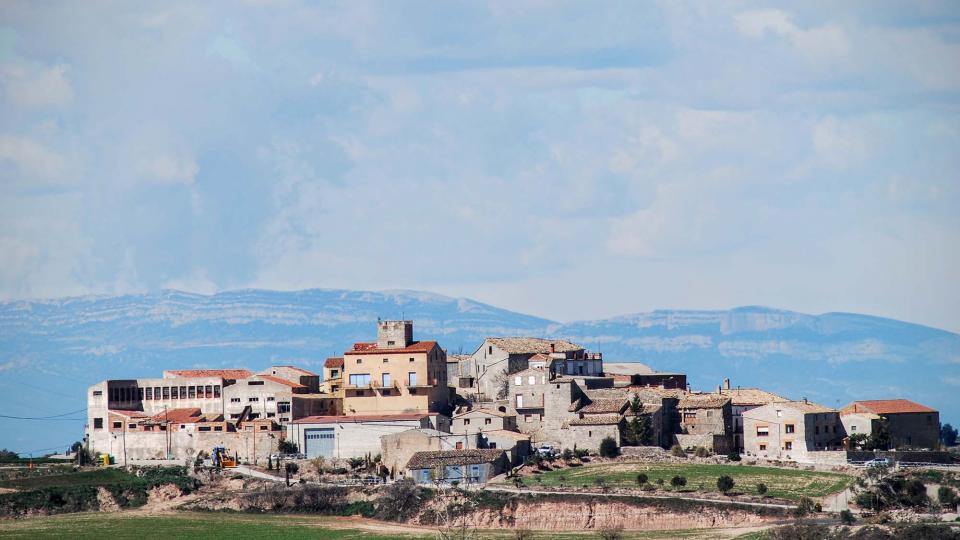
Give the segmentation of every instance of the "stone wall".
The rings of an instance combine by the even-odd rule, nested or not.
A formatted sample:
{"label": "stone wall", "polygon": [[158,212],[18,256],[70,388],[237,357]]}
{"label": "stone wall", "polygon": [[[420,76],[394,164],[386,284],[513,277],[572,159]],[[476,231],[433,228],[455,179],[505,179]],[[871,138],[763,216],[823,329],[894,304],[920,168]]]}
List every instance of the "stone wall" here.
{"label": "stone wall", "polygon": [[112,455],[118,464],[123,464],[124,456],[128,460],[163,459],[167,457],[168,440],[172,460],[193,460],[201,450],[210,453],[213,447],[220,446],[225,447],[229,455],[239,456],[242,462],[253,462],[255,457],[258,463],[265,464],[268,456],[277,452],[277,447],[283,436],[283,432],[278,431],[202,432],[163,432],[103,433],[90,438],[90,449],[95,453],[104,453]]}

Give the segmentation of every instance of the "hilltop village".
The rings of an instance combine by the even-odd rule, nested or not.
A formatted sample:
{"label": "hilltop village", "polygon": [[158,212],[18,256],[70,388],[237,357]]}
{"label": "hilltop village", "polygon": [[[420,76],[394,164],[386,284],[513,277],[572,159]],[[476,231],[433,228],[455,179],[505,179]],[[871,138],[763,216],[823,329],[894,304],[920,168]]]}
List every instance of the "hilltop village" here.
{"label": "hilltop village", "polygon": [[216,447],[243,463],[265,466],[282,450],[294,458],[335,460],[379,456],[379,474],[386,479],[410,478],[419,483],[436,482],[436,472],[459,483],[482,483],[538,455],[557,455],[565,451],[631,454],[654,448],[802,464],[839,465],[874,455],[864,450],[898,450],[915,456],[939,448],[940,414],[929,407],[890,395],[851,403],[838,410],[792,396],[782,396],[757,388],[739,388],[726,379],[710,390],[691,390],[685,374],[656,372],[640,363],[604,363],[602,354],[565,340],[524,337],[487,337],[472,355],[449,355],[436,340],[415,340],[413,321],[378,321],[375,341],[356,343],[340,357],[327,358],[322,374],[283,364],[255,373],[245,369],[165,370],[158,378],[105,380],[90,387],[84,443],[91,454],[108,456],[118,464],[148,460],[189,460]]}

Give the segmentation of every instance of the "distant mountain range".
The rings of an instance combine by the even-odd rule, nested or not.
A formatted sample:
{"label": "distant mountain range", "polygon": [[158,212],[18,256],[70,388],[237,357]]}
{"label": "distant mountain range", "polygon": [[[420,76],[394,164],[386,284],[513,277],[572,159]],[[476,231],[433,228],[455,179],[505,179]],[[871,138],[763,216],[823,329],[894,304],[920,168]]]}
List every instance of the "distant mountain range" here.
{"label": "distant mountain range", "polygon": [[[834,408],[855,399],[905,397],[941,410],[942,422],[960,423],[960,335],[914,324],[858,314],[836,313],[810,315],[762,307],[744,307],[723,311],[662,310],[593,321],[560,323],[469,300],[416,291],[362,291],[317,289],[294,292],[239,290],[207,296],[174,291],[135,295],[0,302],[0,401],[7,416],[48,416],[84,408],[86,386],[103,379],[157,376],[163,369],[197,367],[245,367],[258,370],[273,364],[295,364],[320,371],[325,357],[338,355],[354,342],[373,339],[377,317],[414,319],[415,339],[436,339],[451,353],[472,353],[485,337],[514,335],[566,338],[603,353],[606,361],[641,361],[657,370],[686,372],[694,388],[712,390],[726,377],[736,386],[757,386],[793,398],[805,397]],[[82,420],[29,421],[0,418],[0,446],[20,451],[41,451],[82,438]],[[82,418],[82,411],[64,418]]]}

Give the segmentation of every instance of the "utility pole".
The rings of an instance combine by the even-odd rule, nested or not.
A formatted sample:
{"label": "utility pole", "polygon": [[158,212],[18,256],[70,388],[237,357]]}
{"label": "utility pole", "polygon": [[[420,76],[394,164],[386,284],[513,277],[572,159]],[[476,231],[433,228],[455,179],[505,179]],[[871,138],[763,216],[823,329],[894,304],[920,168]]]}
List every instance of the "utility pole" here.
{"label": "utility pole", "polygon": [[166,458],[169,459],[170,457],[170,429],[168,413],[167,406],[164,404],[165,425],[166,445]]}
{"label": "utility pole", "polygon": [[126,444],[125,440],[125,436],[127,429],[128,420],[124,418],[123,429],[123,435],[122,442],[123,446],[124,462],[124,468],[128,465]]}

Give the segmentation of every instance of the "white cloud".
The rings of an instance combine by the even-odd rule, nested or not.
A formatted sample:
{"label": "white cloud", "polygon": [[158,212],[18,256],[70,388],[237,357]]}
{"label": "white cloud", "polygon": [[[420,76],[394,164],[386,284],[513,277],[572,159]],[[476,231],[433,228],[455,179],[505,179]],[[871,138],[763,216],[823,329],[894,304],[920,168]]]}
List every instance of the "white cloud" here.
{"label": "white cloud", "polygon": [[835,24],[829,24],[804,30],[796,25],[789,14],[780,10],[751,10],[739,14],[734,17],[735,24],[740,33],[748,37],[758,39],[770,33],[788,38],[796,49],[809,60],[834,62],[848,54],[851,49],[850,40],[843,28]]}
{"label": "white cloud", "polygon": [[0,162],[12,163],[24,176],[36,176],[47,179],[59,177],[64,173],[65,166],[64,159],[58,154],[30,138],[7,134],[0,134]]}
{"label": "white cloud", "polygon": [[0,76],[8,96],[13,103],[26,107],[42,108],[47,107],[61,107],[70,103],[73,99],[73,92],[70,82],[67,77],[69,66],[62,64],[48,67],[36,64],[18,62],[3,67],[0,71]]}
{"label": "white cloud", "polygon": [[167,289],[172,289],[201,294],[212,294],[219,291],[218,285],[209,276],[206,268],[198,268],[189,274],[180,278],[169,280],[162,284],[162,288]]}
{"label": "white cloud", "polygon": [[825,163],[833,166],[844,167],[853,163],[861,161],[868,157],[869,151],[865,133],[852,123],[842,121],[831,115],[818,121],[812,126],[811,135],[814,148],[818,157]]}

